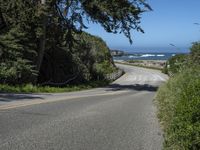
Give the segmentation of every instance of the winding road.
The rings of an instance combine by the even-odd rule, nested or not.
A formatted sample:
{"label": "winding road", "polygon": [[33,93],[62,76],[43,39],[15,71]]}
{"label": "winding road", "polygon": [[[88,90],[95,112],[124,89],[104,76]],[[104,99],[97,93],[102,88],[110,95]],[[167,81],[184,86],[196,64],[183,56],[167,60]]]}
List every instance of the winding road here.
{"label": "winding road", "polygon": [[159,72],[159,71],[135,67],[123,65],[117,65],[127,73],[107,87],[77,92],[57,94],[0,94],[0,149],[3,150],[160,150],[162,147],[162,132],[159,126],[158,120],[156,117],[156,109],[153,103],[153,100],[157,89],[163,82],[167,80],[167,76]]}

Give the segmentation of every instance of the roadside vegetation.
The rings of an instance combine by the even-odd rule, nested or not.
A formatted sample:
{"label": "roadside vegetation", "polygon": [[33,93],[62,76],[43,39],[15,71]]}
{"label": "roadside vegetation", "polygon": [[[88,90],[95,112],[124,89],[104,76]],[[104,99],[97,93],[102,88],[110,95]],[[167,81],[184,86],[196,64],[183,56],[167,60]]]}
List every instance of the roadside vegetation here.
{"label": "roadside vegetation", "polygon": [[200,43],[198,42],[194,43],[191,49],[191,53],[188,55],[179,55],[172,58],[168,61],[168,65],[165,70],[171,77],[168,82],[161,87],[158,91],[156,98],[156,102],[158,106],[158,116],[160,120],[162,126],[164,130],[164,149],[169,150],[200,150],[200,58]]}
{"label": "roadside vegetation", "polygon": [[98,80],[104,82],[106,75],[118,71],[114,64],[109,49],[104,41],[99,37],[91,35],[83,31],[83,29],[87,29],[86,22],[99,23],[107,32],[114,33],[123,33],[128,39],[132,43],[131,35],[130,31],[135,29],[140,32],[144,32],[140,26],[140,15],[145,11],[151,10],[150,6],[145,1],[137,0],[131,2],[127,0],[123,1],[114,0],[108,3],[99,0],[95,1],[67,0],[33,0],[29,1],[17,0],[5,0],[0,3],[0,81],[1,87],[0,91],[26,92],[43,91],[58,91],[62,88],[75,87],[80,84],[89,83]]}
{"label": "roadside vegetation", "polygon": [[178,54],[174,56],[169,59],[166,64],[162,71],[164,73],[169,75],[170,76],[174,76],[172,75],[178,73],[182,71],[183,68],[184,70],[186,66],[186,69],[189,63],[188,60],[189,62],[189,55],[185,54]]}
{"label": "roadside vegetation", "polygon": [[141,60],[127,60],[128,63],[143,63],[143,61]]}
{"label": "roadside vegetation", "polygon": [[23,85],[19,85],[13,86],[6,84],[0,84],[0,92],[5,93],[3,92],[20,93],[61,93],[66,92],[79,91],[94,88],[105,86],[109,84],[110,82],[111,81],[101,80],[99,81],[92,81],[80,84],[66,85],[68,86],[61,87],[43,86],[29,84]]}

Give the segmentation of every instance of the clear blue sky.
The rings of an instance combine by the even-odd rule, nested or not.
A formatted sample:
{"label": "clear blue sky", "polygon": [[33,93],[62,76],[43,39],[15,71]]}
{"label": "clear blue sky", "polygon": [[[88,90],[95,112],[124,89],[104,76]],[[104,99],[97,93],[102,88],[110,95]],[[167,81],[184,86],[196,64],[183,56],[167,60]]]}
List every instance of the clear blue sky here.
{"label": "clear blue sky", "polygon": [[[135,31],[132,31],[133,44],[130,46],[128,39],[121,34],[114,34],[106,33],[103,28],[99,25],[95,24],[89,24],[89,29],[86,31],[94,35],[97,35],[103,38],[104,40],[111,49],[120,49],[128,51],[136,51],[143,52],[141,51],[150,52],[154,52],[158,51],[163,52],[181,52],[185,51],[191,47],[191,43],[200,40],[200,26],[194,25],[195,21],[196,22],[200,23],[200,0],[149,0],[147,1],[154,10],[151,12],[147,12],[142,15],[141,24],[142,28],[145,30],[145,34],[139,33]],[[170,42],[177,46],[175,47],[169,46]]]}

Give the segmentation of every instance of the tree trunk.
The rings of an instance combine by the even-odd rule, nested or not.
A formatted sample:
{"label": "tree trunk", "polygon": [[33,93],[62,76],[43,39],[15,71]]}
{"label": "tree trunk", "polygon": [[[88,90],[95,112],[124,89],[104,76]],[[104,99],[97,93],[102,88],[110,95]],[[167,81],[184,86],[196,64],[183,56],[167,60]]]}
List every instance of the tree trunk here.
{"label": "tree trunk", "polygon": [[44,22],[42,26],[43,31],[43,35],[40,37],[39,46],[38,58],[37,65],[37,69],[38,73],[40,70],[44,55],[46,42],[46,22],[44,19]]}
{"label": "tree trunk", "polygon": [[[39,43],[39,47],[38,56],[37,60],[36,69],[39,74],[40,70],[44,56],[45,51],[46,39],[46,28],[47,18],[45,14],[42,18],[42,28],[43,32],[40,38]],[[43,8],[46,4],[46,0],[41,0],[41,4]],[[38,80],[38,76],[35,82],[36,84]]]}
{"label": "tree trunk", "polygon": [[6,24],[3,17],[1,10],[0,8],[0,29],[3,29],[6,25]]}

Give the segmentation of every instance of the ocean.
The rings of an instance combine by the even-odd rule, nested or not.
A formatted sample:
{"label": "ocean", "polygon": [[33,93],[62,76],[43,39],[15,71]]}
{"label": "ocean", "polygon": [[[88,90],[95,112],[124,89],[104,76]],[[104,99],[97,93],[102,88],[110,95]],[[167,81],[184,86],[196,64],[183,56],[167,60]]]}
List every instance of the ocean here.
{"label": "ocean", "polygon": [[[180,53],[130,53],[123,56],[115,57],[112,58],[115,60],[167,60],[173,56],[178,55],[176,54],[180,54]],[[181,53],[181,55],[182,54],[184,53]]]}

